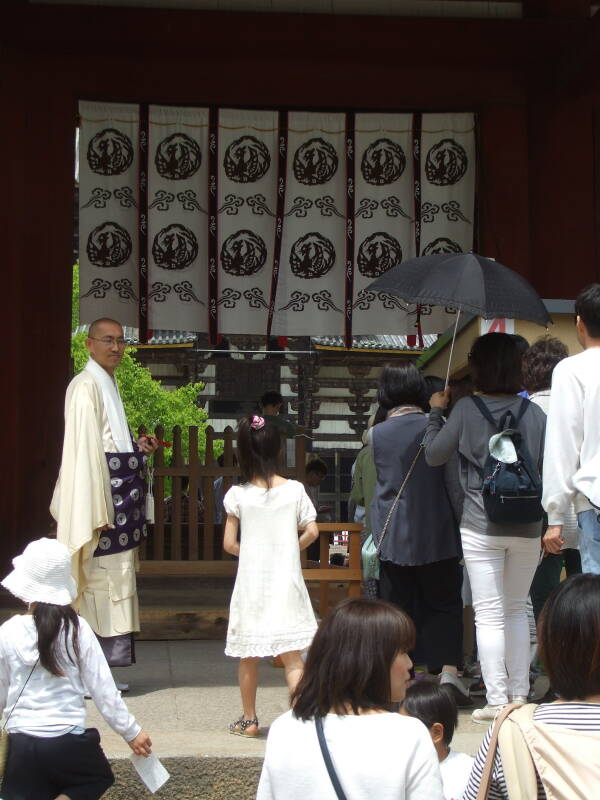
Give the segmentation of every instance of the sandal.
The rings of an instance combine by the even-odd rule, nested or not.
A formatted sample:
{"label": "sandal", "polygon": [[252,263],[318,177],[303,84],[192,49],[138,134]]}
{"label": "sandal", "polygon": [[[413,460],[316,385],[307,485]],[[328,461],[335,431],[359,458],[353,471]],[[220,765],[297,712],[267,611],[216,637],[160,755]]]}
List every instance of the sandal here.
{"label": "sandal", "polygon": [[248,738],[254,738],[258,736],[258,729],[256,733],[246,733],[247,728],[255,724],[258,728],[258,718],[250,719],[245,719],[242,717],[229,725],[229,732],[232,734],[242,736]]}

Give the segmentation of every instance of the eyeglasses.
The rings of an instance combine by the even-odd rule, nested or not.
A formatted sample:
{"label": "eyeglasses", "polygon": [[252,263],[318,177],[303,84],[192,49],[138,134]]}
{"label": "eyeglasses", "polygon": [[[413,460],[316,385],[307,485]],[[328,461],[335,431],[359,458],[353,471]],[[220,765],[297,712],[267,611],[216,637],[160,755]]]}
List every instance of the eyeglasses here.
{"label": "eyeglasses", "polygon": [[88,338],[98,341],[105,345],[105,346],[110,347],[116,344],[120,348],[126,347],[126,341],[124,338],[106,337],[98,338],[89,336]]}

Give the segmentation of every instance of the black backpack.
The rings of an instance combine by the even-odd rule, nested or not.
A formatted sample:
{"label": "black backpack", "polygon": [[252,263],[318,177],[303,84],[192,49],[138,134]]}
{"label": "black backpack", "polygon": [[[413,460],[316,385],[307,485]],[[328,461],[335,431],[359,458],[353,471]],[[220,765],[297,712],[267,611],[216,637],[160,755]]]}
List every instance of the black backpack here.
{"label": "black backpack", "polygon": [[477,467],[483,481],[482,491],[485,511],[491,522],[502,524],[518,524],[540,522],[544,513],[541,503],[542,493],[542,481],[537,467],[534,463],[518,428],[519,424],[530,404],[529,400],[523,398],[516,418],[509,409],[497,423],[483,400],[477,396],[472,396],[473,401],[483,416],[498,432],[510,437],[516,450],[517,460],[513,463],[506,463],[499,460],[490,453],[487,458],[483,470]]}

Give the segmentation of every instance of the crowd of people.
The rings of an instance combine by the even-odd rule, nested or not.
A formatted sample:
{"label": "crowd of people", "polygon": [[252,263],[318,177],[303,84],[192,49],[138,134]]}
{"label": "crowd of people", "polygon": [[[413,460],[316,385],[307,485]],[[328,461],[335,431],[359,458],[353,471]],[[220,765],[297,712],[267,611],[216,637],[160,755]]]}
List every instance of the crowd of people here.
{"label": "crowd of people", "polygon": [[[260,732],[256,700],[260,658],[280,656],[290,694],[290,709],[270,726],[258,800],[404,798],[411,800],[590,798],[600,783],[600,284],[583,291],[576,300],[576,327],[583,352],[569,357],[560,342],[546,337],[525,350],[511,335],[495,333],[477,338],[469,355],[471,392],[466,381],[451,387],[429,385],[413,364],[399,363],[382,371],[372,425],[356,463],[353,499],[364,507],[365,545],[370,536],[380,571],[366,598],[343,601],[318,624],[302,575],[300,553],[318,539],[317,512],[308,487],[281,475],[282,428],[276,406],[240,420],[237,444],[241,480],[224,495],[224,549],[239,559],[224,653],[238,659],[242,714],[228,726],[232,734],[256,739]],[[27,614],[14,616],[0,628],[0,698],[10,745],[0,794],[6,800],[90,800],[101,797],[114,779],[95,730],[85,728],[85,694],[89,692],[105,719],[138,755],[150,755],[152,741],[128,712],[110,672],[109,664],[132,662],[137,603],[130,575],[145,530],[144,491],[138,480],[144,457],[159,446],[152,436],[132,441],[113,376],[124,347],[122,328],[112,320],[99,320],[90,329],[88,343],[92,364],[72,382],[67,395],[65,443],[61,473],[53,503],[58,537],[30,543],[1,584],[27,605]],[[472,712],[473,721],[491,725],[474,760],[451,749],[458,707],[473,703],[463,678],[463,599],[469,583],[486,705]],[[538,623],[538,657],[551,682],[549,702],[530,704],[530,630],[527,607],[530,596]],[[415,680],[416,661],[429,671],[427,679]],[[564,556],[571,577],[560,582]]]}

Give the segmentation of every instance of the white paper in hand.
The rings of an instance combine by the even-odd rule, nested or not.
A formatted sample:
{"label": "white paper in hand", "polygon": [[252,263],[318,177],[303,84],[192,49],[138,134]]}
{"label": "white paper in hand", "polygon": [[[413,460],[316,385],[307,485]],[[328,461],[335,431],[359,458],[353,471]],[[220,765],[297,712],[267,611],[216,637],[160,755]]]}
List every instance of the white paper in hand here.
{"label": "white paper in hand", "polygon": [[151,755],[147,757],[137,755],[132,752],[130,758],[141,779],[151,793],[155,793],[169,779],[170,775],[164,767],[156,755]]}

